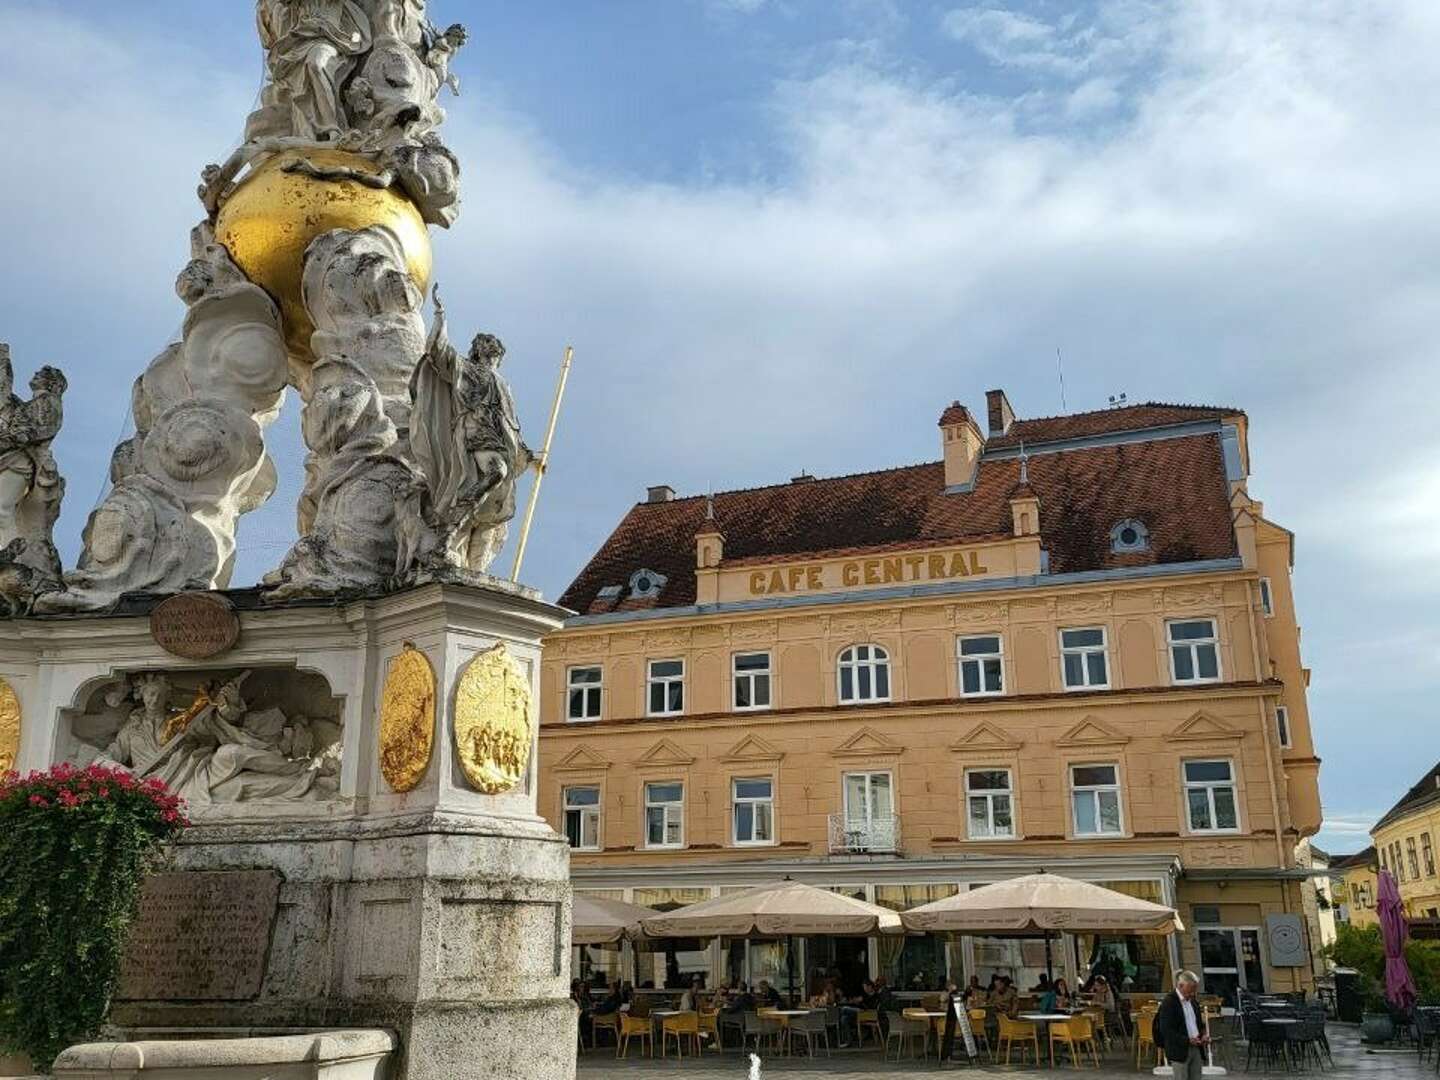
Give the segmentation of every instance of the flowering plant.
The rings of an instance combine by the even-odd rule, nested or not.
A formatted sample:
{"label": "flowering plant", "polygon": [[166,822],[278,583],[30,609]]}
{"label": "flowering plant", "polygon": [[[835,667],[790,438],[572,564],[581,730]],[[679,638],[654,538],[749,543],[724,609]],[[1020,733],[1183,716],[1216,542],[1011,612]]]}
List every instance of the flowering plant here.
{"label": "flowering plant", "polygon": [[43,772],[0,775],[0,994],[0,1047],[29,1054],[37,1070],[46,1068],[64,1047],[94,1036],[103,1024],[118,978],[126,934],[136,911],[143,877],[159,863],[163,844],[188,825],[183,801],[158,779],[138,780],[125,769],[61,764]]}

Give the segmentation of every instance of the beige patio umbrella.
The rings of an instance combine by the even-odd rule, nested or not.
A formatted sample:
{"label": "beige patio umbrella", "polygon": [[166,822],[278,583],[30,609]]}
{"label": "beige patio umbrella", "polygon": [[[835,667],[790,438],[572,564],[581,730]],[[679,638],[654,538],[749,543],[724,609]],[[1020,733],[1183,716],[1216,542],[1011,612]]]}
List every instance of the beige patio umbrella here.
{"label": "beige patio umbrella", "polygon": [[899,931],[901,917],[891,910],[803,883],[787,879],[779,882],[761,885],[644,919],[641,924],[645,937],[774,937],[820,935],[865,936],[875,932]]}
{"label": "beige patio umbrella", "polygon": [[897,912],[786,878],[642,920],[642,931],[646,937],[786,937],[789,995],[794,998],[795,981],[793,937],[815,935],[865,936],[877,932],[899,932],[901,927]]}
{"label": "beige patio umbrella", "polygon": [[590,946],[614,944],[626,938],[633,939],[640,936],[640,921],[660,913],[654,909],[617,900],[586,897],[578,894],[573,897],[572,914],[572,945],[585,945]]}
{"label": "beige patio umbrella", "polygon": [[1176,910],[1086,882],[1041,872],[985,886],[906,911],[900,917],[907,929],[927,932],[944,931],[978,933],[1070,932],[1163,935],[1185,929]]}

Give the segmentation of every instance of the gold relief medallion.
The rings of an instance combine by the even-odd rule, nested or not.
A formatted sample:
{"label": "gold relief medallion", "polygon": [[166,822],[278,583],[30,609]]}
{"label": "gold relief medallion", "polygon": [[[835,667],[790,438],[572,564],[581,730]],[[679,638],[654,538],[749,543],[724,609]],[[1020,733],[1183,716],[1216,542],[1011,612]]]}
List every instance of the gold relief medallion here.
{"label": "gold relief medallion", "polygon": [[454,725],[457,752],[464,774],[474,788],[491,796],[512,790],[524,780],[530,757],[532,733],[530,682],[502,642],[478,654],[464,671],[456,690]]}
{"label": "gold relief medallion", "polygon": [[18,753],[21,727],[21,713],[19,700],[13,689],[7,681],[0,677],[0,774],[12,769]]}
{"label": "gold relief medallion", "polygon": [[381,772],[389,786],[397,792],[407,792],[416,787],[427,769],[433,749],[435,721],[436,682],[430,663],[423,652],[408,643],[391,662],[382,691],[379,738]]}

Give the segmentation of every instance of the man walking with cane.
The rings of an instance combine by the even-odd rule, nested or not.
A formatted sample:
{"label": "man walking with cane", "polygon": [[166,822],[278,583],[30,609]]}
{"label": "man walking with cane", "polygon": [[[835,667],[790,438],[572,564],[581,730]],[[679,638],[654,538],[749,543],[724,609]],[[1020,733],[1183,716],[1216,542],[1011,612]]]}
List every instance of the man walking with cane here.
{"label": "man walking with cane", "polygon": [[1179,1076],[1183,1067],[1185,1080],[1201,1080],[1206,1060],[1205,1048],[1209,1042],[1208,1029],[1203,1012],[1195,1001],[1199,978],[1192,972],[1187,970],[1178,974],[1173,992],[1167,995],[1156,1016],[1154,1025],[1155,1041],[1172,1064],[1174,1073]]}

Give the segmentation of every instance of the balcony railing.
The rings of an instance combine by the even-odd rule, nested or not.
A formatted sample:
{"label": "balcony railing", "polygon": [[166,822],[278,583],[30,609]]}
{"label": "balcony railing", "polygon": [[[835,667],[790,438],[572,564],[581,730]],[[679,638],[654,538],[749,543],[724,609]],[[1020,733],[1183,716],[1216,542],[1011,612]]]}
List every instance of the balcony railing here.
{"label": "balcony railing", "polygon": [[900,818],[895,815],[874,816],[867,820],[847,818],[846,814],[834,814],[829,816],[829,851],[833,854],[869,854],[898,852],[900,848]]}

